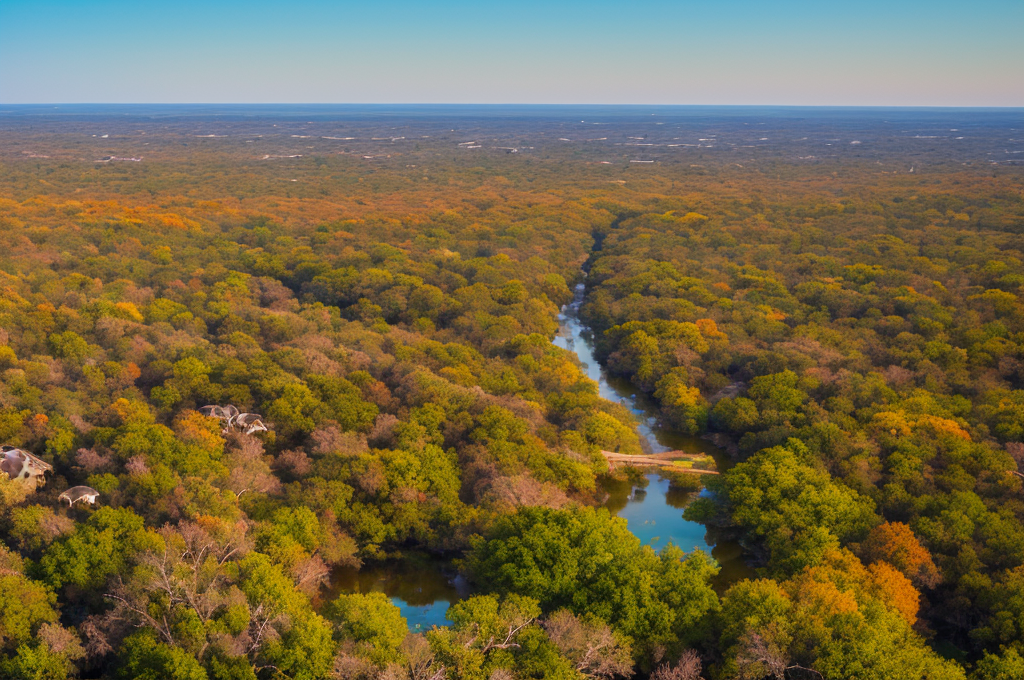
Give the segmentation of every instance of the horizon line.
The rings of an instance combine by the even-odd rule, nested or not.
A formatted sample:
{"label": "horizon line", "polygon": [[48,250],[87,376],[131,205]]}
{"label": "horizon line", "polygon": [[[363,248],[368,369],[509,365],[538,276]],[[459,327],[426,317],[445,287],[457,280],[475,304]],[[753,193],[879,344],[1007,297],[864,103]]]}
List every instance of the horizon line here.
{"label": "horizon line", "polygon": [[979,110],[1024,111],[1024,105],[918,105],[888,104],[686,104],[644,103],[561,103],[539,102],[360,102],[188,102],[0,102],[1,107],[120,106],[134,107],[142,106],[376,106],[509,107],[599,107],[690,108],[774,108],[797,109],[902,109],[925,110]]}

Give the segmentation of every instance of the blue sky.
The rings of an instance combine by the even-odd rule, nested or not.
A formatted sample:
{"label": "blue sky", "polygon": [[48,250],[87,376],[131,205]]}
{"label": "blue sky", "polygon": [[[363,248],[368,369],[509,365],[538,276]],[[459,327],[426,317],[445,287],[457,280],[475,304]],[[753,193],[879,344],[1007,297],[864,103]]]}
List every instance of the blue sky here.
{"label": "blue sky", "polygon": [[570,103],[987,106],[1024,106],[1024,0],[841,2],[723,0],[719,2],[636,0],[632,2],[426,2],[383,0],[375,2],[178,0],[0,0],[0,103],[142,102],[393,103]]}

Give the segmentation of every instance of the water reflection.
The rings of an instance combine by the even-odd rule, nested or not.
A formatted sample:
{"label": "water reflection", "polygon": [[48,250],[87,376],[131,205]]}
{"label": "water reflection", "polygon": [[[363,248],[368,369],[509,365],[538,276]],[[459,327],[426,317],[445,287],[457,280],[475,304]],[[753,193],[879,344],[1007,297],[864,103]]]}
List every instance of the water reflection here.
{"label": "water reflection", "polygon": [[336,569],[332,575],[330,591],[326,598],[331,599],[342,593],[358,593],[383,592],[399,608],[406,619],[411,633],[424,632],[434,626],[448,625],[445,615],[449,606],[471,595],[469,584],[464,577],[460,575],[450,562],[419,556],[413,556],[405,559],[364,565],[361,569],[346,567]]}
{"label": "water reflection", "polygon": [[628,480],[606,480],[602,487],[609,496],[603,505],[612,513],[626,520],[628,529],[646,545],[658,550],[671,542],[687,552],[697,549],[707,550],[722,568],[713,585],[721,593],[738,580],[754,577],[754,573],[744,560],[744,551],[739,544],[718,535],[716,531],[698,523],[685,520],[681,511],[700,494],[672,487],[669,480],[654,472],[645,476],[647,487],[635,486]]}
{"label": "water reflection", "polygon": [[669,480],[656,474],[650,474],[646,476],[647,488],[634,488],[623,493],[622,486],[630,487],[628,482],[616,484],[617,488],[610,496],[605,506],[619,517],[626,519],[629,530],[645,544],[659,550],[670,542],[689,552],[699,548],[707,550],[709,545],[705,542],[705,527],[698,523],[682,520],[681,511],[696,494],[671,488]]}

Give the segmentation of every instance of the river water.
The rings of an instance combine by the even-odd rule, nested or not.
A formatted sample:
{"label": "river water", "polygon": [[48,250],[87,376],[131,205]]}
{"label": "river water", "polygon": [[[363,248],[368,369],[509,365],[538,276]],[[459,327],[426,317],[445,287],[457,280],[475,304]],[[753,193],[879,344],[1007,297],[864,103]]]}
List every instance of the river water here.
{"label": "river water", "polygon": [[[611,512],[627,520],[628,529],[644,543],[658,549],[671,542],[688,552],[698,548],[710,552],[722,569],[714,585],[720,592],[740,579],[754,577],[754,571],[746,564],[742,547],[733,540],[729,540],[699,523],[682,518],[682,510],[699,495],[709,492],[686,492],[670,488],[669,481],[655,472],[646,476],[648,483],[646,488],[634,488],[627,482],[605,484],[610,496],[605,505]],[[625,405],[636,419],[642,447],[648,454],[679,450],[689,453],[704,453],[713,457],[719,470],[723,471],[732,465],[732,460],[724,450],[704,439],[675,432],[660,426],[657,405],[627,381],[609,375],[594,357],[594,345],[590,331],[578,318],[584,294],[584,284],[577,284],[573,303],[565,307],[560,318],[560,330],[554,341],[556,345],[575,353],[588,376],[598,384],[600,397]]]}
{"label": "river water", "polygon": [[[647,487],[635,487],[629,482],[605,482],[608,498],[604,505],[612,513],[626,520],[629,530],[645,544],[659,550],[670,542],[689,552],[698,548],[710,552],[722,568],[713,586],[720,592],[736,581],[754,576],[753,570],[746,565],[742,548],[733,541],[724,539],[703,525],[683,519],[682,510],[699,494],[671,488],[667,479],[654,472],[647,475]],[[407,560],[334,571],[329,597],[345,592],[384,592],[402,612],[412,632],[424,631],[435,625],[446,625],[445,614],[449,605],[472,594],[469,585],[450,563],[423,557],[415,557]],[[560,331],[554,341],[555,345],[576,353],[586,374],[598,384],[600,397],[628,406],[636,418],[642,446],[648,454],[675,450],[706,453],[714,458],[721,471],[732,463],[725,451],[702,439],[667,430],[659,426],[656,406],[629,383],[607,375],[594,357],[594,346],[588,330],[579,320],[578,314],[584,291],[581,283],[577,286],[574,303],[566,306],[560,318]]]}
{"label": "river water", "polygon": [[384,592],[401,611],[411,632],[415,633],[428,631],[432,626],[447,626],[445,615],[450,605],[471,595],[472,590],[468,582],[450,562],[422,555],[413,555],[403,559],[368,565],[360,569],[347,567],[336,569],[332,572],[331,586],[323,599],[327,601],[342,593]]}

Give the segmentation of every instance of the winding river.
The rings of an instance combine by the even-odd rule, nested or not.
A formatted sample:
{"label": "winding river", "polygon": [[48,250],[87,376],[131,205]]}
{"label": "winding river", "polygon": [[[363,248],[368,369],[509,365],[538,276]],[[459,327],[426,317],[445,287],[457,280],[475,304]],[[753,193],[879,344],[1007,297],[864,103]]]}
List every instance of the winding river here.
{"label": "winding river", "polygon": [[[667,479],[656,473],[646,475],[648,483],[646,488],[634,488],[627,482],[605,484],[610,497],[604,505],[613,513],[627,520],[628,529],[644,543],[658,549],[671,542],[687,551],[702,549],[711,553],[722,568],[714,585],[720,592],[738,580],[755,576],[753,570],[746,564],[742,547],[735,541],[726,539],[702,524],[684,519],[681,511],[699,494],[671,488]],[[660,426],[657,405],[627,381],[610,376],[594,357],[594,345],[590,331],[578,318],[584,294],[584,284],[577,284],[573,303],[565,307],[560,317],[560,331],[553,344],[575,353],[588,376],[598,384],[600,396],[628,407],[636,419],[642,446],[647,453],[661,453],[675,450],[704,453],[713,457],[720,471],[732,466],[732,460],[724,450],[704,439],[675,432]]]}
{"label": "winding river", "polygon": [[[726,540],[702,524],[685,520],[681,511],[699,494],[671,488],[667,479],[653,472],[647,475],[647,487],[635,487],[627,481],[605,483],[608,497],[604,505],[609,511],[626,520],[629,530],[643,542],[657,550],[671,542],[686,551],[702,549],[711,553],[722,569],[714,584],[720,592],[736,581],[753,576],[753,570],[746,565],[742,548],[734,541]],[[332,578],[331,594],[375,591],[385,593],[403,613],[412,632],[421,632],[435,625],[446,625],[445,614],[449,605],[471,594],[470,585],[450,563],[424,557],[415,558],[355,569],[337,569]],[[576,353],[585,372],[598,384],[600,397],[628,406],[638,421],[637,430],[646,453],[657,453],[674,450],[706,453],[714,458],[721,471],[732,463],[725,451],[705,440],[670,431],[659,426],[656,406],[628,382],[609,376],[594,357],[594,345],[589,331],[579,320],[578,314],[584,293],[584,284],[578,284],[573,303],[565,307],[560,317],[560,330],[554,341],[555,345]]]}

